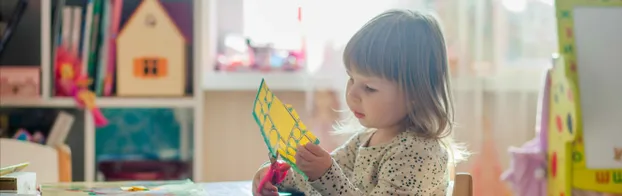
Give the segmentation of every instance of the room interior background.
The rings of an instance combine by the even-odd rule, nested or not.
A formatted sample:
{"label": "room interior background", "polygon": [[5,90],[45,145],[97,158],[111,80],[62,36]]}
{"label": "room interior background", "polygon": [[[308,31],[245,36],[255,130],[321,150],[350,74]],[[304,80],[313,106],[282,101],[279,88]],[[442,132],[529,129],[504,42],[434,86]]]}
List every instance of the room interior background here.
{"label": "room interior background", "polygon": [[[366,21],[375,15],[389,8],[405,8],[433,12],[442,21],[451,64],[458,126],[455,131],[456,140],[465,143],[473,154],[468,161],[459,165],[457,171],[470,172],[474,175],[476,195],[503,195],[508,193],[508,186],[499,180],[502,172],[508,166],[509,158],[507,150],[511,146],[517,146],[534,137],[538,93],[542,85],[543,70],[551,65],[551,54],[556,52],[557,42],[553,0],[389,0],[385,1],[363,0],[342,0],[336,1],[317,0],[313,1],[301,1],[304,29],[309,56],[307,69],[318,81],[332,83],[333,88],[322,88],[311,92],[286,90],[277,92],[278,96],[286,102],[293,104],[302,116],[319,135],[323,145],[331,150],[345,138],[328,136],[330,125],[337,117],[327,106],[343,108],[343,87],[346,80],[341,61],[341,52],[349,37]],[[242,102],[251,103],[254,91],[207,91],[205,95],[206,129],[205,139],[212,137],[241,137],[242,142],[217,141],[206,144],[206,154],[217,155],[217,159],[206,159],[205,172],[209,174],[206,179],[211,181],[226,180],[243,180],[253,173],[257,165],[265,161],[264,149],[256,147],[262,145],[259,135],[243,134],[257,128],[250,118],[235,118],[248,115],[249,106],[238,104]],[[292,17],[298,5],[295,1],[279,0],[217,0],[216,5],[217,35],[220,41],[228,34],[242,34],[252,38],[278,40],[299,28]],[[235,148],[250,151],[244,158],[228,155],[219,149]],[[210,113],[214,108],[225,109],[224,113]],[[236,169],[222,170],[223,167]]]}
{"label": "room interior background", "polygon": [[[456,170],[472,173],[475,179],[475,195],[502,195],[507,192],[507,186],[499,180],[501,172],[507,167],[509,160],[507,147],[517,146],[534,137],[537,97],[541,86],[543,71],[551,65],[550,55],[557,49],[556,26],[552,0],[335,0],[294,1],[290,0],[209,0],[199,4],[205,12],[202,19],[208,39],[205,57],[214,59],[213,51],[222,51],[224,47],[223,41],[227,35],[238,34],[257,40],[266,40],[286,44],[299,41],[302,34],[306,43],[308,59],[303,72],[310,77],[312,82],[306,88],[280,88],[274,91],[280,99],[293,105],[307,125],[319,136],[322,145],[329,150],[341,143],[347,136],[337,137],[330,135],[331,126],[339,117],[332,109],[345,109],[343,88],[347,80],[341,61],[341,52],[349,37],[367,20],[389,8],[405,8],[432,12],[442,21],[451,64],[458,125],[454,135],[457,141],[465,143],[473,154],[469,161],[460,164]],[[193,149],[203,153],[202,182],[249,180],[255,172],[258,166],[267,160],[265,145],[251,116],[251,109],[256,91],[257,77],[250,77],[245,81],[236,81],[251,84],[252,88],[226,88],[226,82],[210,79],[215,73],[213,63],[205,63],[203,73],[203,112],[199,120],[203,124],[202,149]],[[82,130],[86,121],[78,110],[71,109],[76,115],[75,129],[70,132],[68,143],[75,146],[86,146],[85,134]],[[83,156],[93,149],[74,148],[74,180],[84,180],[84,171],[90,167]],[[280,86],[299,75],[285,73],[270,78],[269,85]],[[17,29],[24,33],[38,33],[42,22],[26,18],[39,16],[28,15],[24,19],[32,29]],[[152,140],[180,134],[160,130],[165,136],[152,135]],[[112,134],[112,130],[98,130],[97,137]],[[172,119],[171,111],[160,111],[162,118]],[[302,24],[296,21],[298,7],[302,8]],[[24,58],[32,61],[32,65],[40,63],[39,59]],[[39,50],[39,48],[24,48],[24,50]],[[30,9],[37,10],[36,2]],[[159,144],[165,147],[170,144],[154,142]],[[170,3],[175,0],[162,0]]]}

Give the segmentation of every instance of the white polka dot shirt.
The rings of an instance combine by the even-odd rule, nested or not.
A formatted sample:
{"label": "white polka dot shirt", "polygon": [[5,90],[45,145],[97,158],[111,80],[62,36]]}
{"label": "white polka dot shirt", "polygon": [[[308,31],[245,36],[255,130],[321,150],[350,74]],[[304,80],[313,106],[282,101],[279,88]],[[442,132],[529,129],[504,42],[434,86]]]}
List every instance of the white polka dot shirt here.
{"label": "white polka dot shirt", "polygon": [[355,134],[343,145],[331,153],[333,160],[333,164],[323,176],[312,182],[307,181],[298,173],[290,171],[283,182],[277,185],[280,190],[286,190],[302,192],[306,195],[343,196],[381,195],[410,196],[445,196],[448,183],[447,169],[448,153],[437,140],[424,139],[416,136],[414,132],[407,131],[401,133],[390,142],[382,145],[366,147],[366,144],[373,132],[369,131]]}

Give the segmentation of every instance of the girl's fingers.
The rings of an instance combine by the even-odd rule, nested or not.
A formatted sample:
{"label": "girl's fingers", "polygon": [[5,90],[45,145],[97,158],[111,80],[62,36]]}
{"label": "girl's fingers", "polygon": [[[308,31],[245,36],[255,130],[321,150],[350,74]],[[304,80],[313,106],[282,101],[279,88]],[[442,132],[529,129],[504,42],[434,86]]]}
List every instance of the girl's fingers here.
{"label": "girl's fingers", "polygon": [[306,144],[302,147],[311,154],[313,154],[315,156],[321,156],[324,150],[318,145],[312,143],[308,143]]}
{"label": "girl's fingers", "polygon": [[262,190],[261,196],[278,196],[278,191],[277,187],[272,184],[273,183],[267,182]]}
{"label": "girl's fingers", "polygon": [[302,158],[301,154],[298,153],[295,155],[296,165],[301,166],[307,165],[304,163],[308,163],[309,161],[303,158]]}
{"label": "girl's fingers", "polygon": [[297,156],[301,159],[307,162],[310,162],[312,160],[313,156],[306,148],[302,146],[298,146],[297,150],[296,155]]}

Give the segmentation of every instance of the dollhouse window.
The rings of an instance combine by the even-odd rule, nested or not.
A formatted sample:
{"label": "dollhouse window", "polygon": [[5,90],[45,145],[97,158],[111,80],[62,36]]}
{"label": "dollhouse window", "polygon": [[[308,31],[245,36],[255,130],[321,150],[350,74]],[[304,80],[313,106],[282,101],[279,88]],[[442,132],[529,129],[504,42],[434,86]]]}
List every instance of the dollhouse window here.
{"label": "dollhouse window", "polygon": [[167,75],[167,63],[166,59],[162,58],[140,58],[135,60],[134,69],[134,75],[139,78],[158,78],[163,77]]}

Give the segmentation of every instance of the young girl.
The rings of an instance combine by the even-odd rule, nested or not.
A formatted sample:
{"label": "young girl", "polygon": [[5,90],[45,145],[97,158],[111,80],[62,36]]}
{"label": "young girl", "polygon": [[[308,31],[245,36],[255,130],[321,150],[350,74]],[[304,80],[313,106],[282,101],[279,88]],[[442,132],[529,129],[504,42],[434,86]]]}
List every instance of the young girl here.
{"label": "young girl", "polygon": [[268,184],[260,191],[256,192],[258,183],[266,173],[267,167],[262,167],[255,176],[253,186],[256,195],[278,195],[277,190],[294,191],[303,192],[307,195],[393,195],[444,196],[447,191],[449,154],[460,155],[449,139],[452,126],[453,110],[449,85],[449,75],[444,38],[438,23],[432,16],[407,10],[390,10],[375,17],[361,28],[348,42],[343,55],[344,62],[350,78],[347,84],[347,104],[354,117],[354,125],[363,125],[361,129],[350,126],[342,126],[340,131],[357,132],[343,145],[330,154],[317,145],[311,144],[297,147],[296,164],[307,176],[308,181],[294,171],[289,171],[284,181],[276,185]]}

